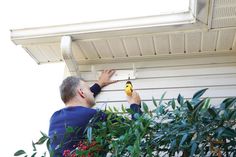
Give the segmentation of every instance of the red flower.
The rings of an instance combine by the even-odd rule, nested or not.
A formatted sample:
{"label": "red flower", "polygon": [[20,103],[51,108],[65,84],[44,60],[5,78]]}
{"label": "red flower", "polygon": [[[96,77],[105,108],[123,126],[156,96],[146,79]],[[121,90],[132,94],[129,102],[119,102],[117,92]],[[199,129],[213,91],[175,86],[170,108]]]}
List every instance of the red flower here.
{"label": "red flower", "polygon": [[76,157],[76,154],[74,153],[70,156],[72,157]]}
{"label": "red flower", "polygon": [[[80,141],[77,145],[73,145],[74,149],[76,146],[78,150],[81,151],[89,150],[91,148],[97,145],[97,144],[94,140],[93,142],[89,144],[88,142],[84,142]],[[73,150],[73,154],[70,150],[64,150],[63,155],[63,157],[76,157],[76,154]],[[83,155],[80,157],[92,157],[94,156],[93,152],[89,152],[87,155]]]}
{"label": "red flower", "polygon": [[63,155],[63,157],[70,157],[70,150],[64,150]]}

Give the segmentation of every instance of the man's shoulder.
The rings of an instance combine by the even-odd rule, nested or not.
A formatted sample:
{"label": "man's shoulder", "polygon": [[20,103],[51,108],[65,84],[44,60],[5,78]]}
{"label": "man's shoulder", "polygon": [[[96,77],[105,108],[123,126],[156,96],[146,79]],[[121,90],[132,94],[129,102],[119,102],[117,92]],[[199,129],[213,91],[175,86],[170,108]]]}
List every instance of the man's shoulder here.
{"label": "man's shoulder", "polygon": [[82,106],[74,106],[72,107],[65,107],[56,111],[52,114],[51,119],[54,117],[66,115],[70,114],[74,114],[79,113],[77,114],[82,113],[94,114],[98,111],[96,109],[84,107]]}

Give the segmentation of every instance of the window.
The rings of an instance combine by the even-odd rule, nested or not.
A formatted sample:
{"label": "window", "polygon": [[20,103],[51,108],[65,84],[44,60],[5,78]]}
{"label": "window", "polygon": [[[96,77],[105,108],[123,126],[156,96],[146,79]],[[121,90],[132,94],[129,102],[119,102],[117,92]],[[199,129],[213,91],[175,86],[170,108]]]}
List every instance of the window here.
{"label": "window", "polygon": [[177,13],[186,12],[189,10],[189,0],[101,0],[97,1],[81,1],[81,8],[82,6],[81,10],[77,12],[83,12],[84,14],[80,16],[83,21],[90,21],[111,20],[119,19],[132,18],[138,17],[153,16],[160,15]]}
{"label": "window", "polygon": [[55,25],[80,23],[89,22],[109,20],[125,19],[130,18],[151,16],[171,14],[176,13],[187,12],[189,9],[189,0],[72,0],[68,1],[64,0],[60,1],[56,0],[44,0],[38,1],[24,0],[24,3],[28,5],[27,11],[22,12],[21,8],[17,7],[22,2],[17,2],[13,9],[17,12],[18,19],[20,19],[20,24],[13,23],[13,27],[20,28],[47,26]]}
{"label": "window", "polygon": [[[174,26],[172,25],[184,26],[179,29],[190,29],[202,27],[203,28],[207,28],[208,20],[208,16],[210,5],[209,0],[85,0],[78,0],[64,1],[50,0],[52,1],[43,0],[35,2],[29,0],[28,5],[32,3],[34,7],[29,7],[25,15],[18,11],[18,19],[23,23],[25,28],[30,27],[38,27],[31,29],[16,29],[12,31],[12,38],[23,38],[30,37],[30,39],[36,37],[45,37],[43,36],[51,37],[63,34],[79,34],[81,40],[89,37],[85,35],[95,33],[98,39],[97,33],[103,34],[99,37],[111,36],[113,32],[117,35],[126,35],[133,32],[127,32],[131,29],[135,30],[136,34],[140,33],[157,32],[161,32],[171,30],[173,30],[173,27],[159,27],[162,26]],[[15,26],[19,28],[23,26]]]}

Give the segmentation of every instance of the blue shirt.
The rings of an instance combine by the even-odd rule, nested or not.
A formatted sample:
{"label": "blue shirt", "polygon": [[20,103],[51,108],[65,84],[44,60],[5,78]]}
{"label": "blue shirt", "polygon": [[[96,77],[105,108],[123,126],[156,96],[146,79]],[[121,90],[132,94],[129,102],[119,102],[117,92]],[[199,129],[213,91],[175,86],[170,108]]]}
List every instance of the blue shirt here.
{"label": "blue shirt", "polygon": [[[97,112],[97,110],[90,108],[79,106],[75,106],[71,107],[66,107],[57,111],[51,116],[49,130],[49,136],[51,140],[51,142],[50,146],[52,150],[55,150],[55,155],[53,156],[62,156],[63,151],[66,150],[72,150],[74,149],[73,145],[78,144],[78,140],[83,139],[83,133],[89,121]],[[100,86],[98,84],[94,84],[90,89],[94,94],[95,97],[101,90]],[[73,133],[66,137],[65,135],[67,127],[71,127],[75,129],[73,130],[78,130],[74,136],[73,137]],[[135,112],[141,112],[140,107],[140,105],[135,104],[131,104],[130,108]],[[106,118],[106,114],[102,112],[100,119],[101,120],[105,120]],[[59,148],[59,146],[62,141],[63,146],[62,144]]]}

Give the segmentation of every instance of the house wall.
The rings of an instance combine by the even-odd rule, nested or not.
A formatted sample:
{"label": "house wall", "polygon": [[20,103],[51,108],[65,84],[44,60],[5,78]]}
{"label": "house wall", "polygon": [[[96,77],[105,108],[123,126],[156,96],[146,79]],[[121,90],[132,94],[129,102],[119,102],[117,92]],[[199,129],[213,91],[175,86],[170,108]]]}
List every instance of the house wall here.
{"label": "house wall", "polygon": [[[168,101],[173,98],[177,98],[179,93],[185,98],[191,98],[194,93],[199,90],[205,88],[209,88],[203,97],[210,97],[211,98],[212,105],[218,105],[224,98],[229,97],[236,96],[236,56],[229,54],[230,55],[218,56],[209,56],[189,58],[171,58],[153,61],[137,62],[127,63],[101,64],[93,65],[93,68],[89,65],[80,65],[81,77],[88,81],[91,86],[96,79],[96,73],[106,68],[113,68],[119,70],[133,70],[133,63],[136,68],[136,79],[131,80],[135,90],[139,92],[143,102],[146,102],[151,107],[153,107],[152,98],[153,97],[158,101],[163,93],[166,92],[164,100]],[[127,107],[126,97],[124,90],[126,80],[124,80],[103,88],[101,93],[96,98],[97,106],[103,109],[106,105],[120,108],[123,103]],[[91,72],[91,68],[95,70],[97,72]]]}

